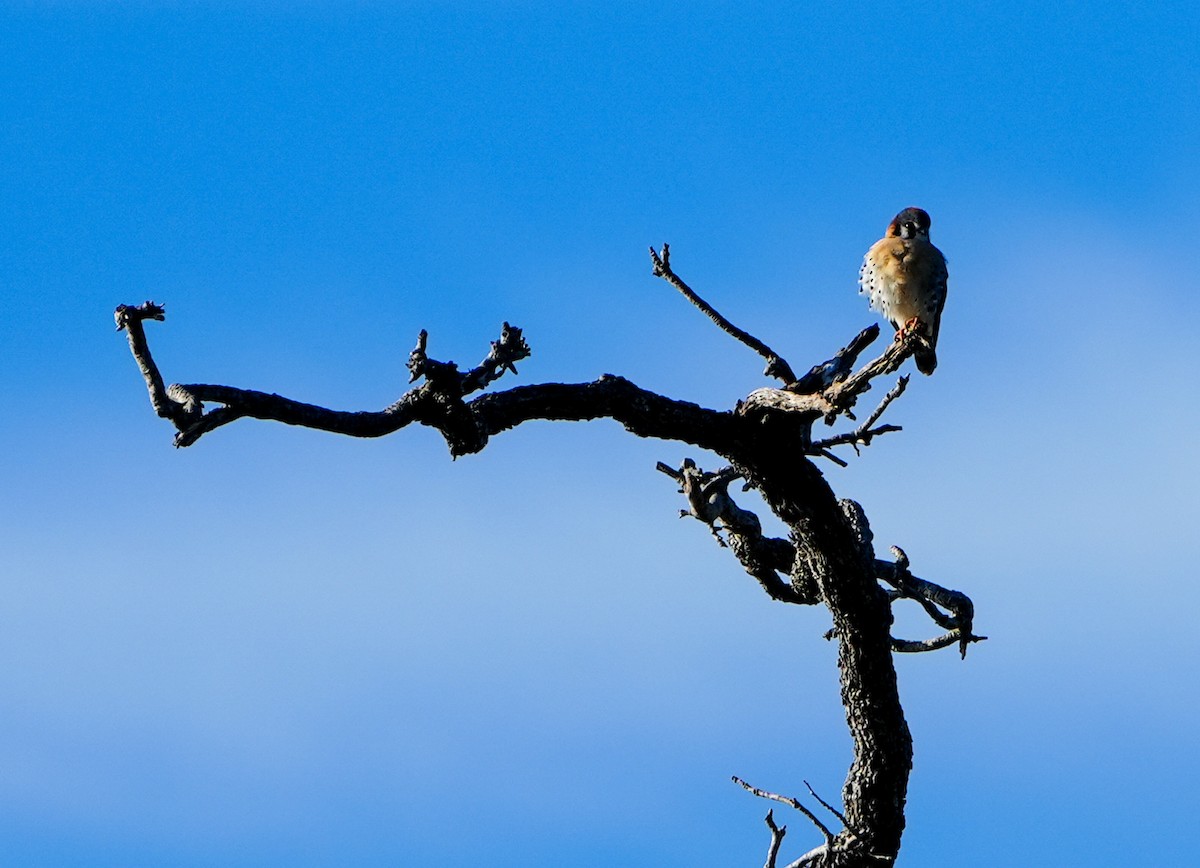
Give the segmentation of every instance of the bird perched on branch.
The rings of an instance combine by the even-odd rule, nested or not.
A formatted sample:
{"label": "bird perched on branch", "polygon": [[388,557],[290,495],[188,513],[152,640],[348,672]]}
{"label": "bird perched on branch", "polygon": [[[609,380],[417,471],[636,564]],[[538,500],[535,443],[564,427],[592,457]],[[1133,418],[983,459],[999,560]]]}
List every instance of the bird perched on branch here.
{"label": "bird perched on branch", "polygon": [[872,245],[865,257],[860,272],[860,293],[868,294],[871,307],[883,315],[897,331],[897,340],[908,331],[922,336],[924,344],[913,353],[918,370],[927,375],[932,374],[937,364],[935,350],[942,311],[946,300],[948,272],[944,256],[929,240],[930,216],[920,208],[910,207],[901,211],[890,223],[884,237]]}

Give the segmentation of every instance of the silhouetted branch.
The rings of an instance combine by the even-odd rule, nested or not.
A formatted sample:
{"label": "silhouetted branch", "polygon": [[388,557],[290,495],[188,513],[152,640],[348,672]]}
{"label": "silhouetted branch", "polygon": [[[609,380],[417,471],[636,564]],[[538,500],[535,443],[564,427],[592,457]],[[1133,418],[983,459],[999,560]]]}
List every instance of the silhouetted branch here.
{"label": "silhouetted branch", "polygon": [[[904,333],[896,338],[882,354],[855,372],[816,392],[797,393],[791,389],[764,388],[753,391],[737,409],[744,415],[759,417],[768,412],[786,413],[811,422],[821,417],[830,425],[840,414],[854,420],[852,409],[859,397],[871,388],[871,381],[877,376],[893,372],[922,345],[922,338],[914,333]],[[867,339],[869,329],[860,334],[851,345],[838,353],[850,358],[849,348]],[[838,356],[824,364],[836,370]],[[891,402],[885,399],[884,408]],[[879,333],[877,329],[871,339]]]}
{"label": "silhouetted branch", "polygon": [[820,392],[845,379],[851,372],[861,352],[878,338],[880,327],[874,324],[862,330],[852,341],[839,351],[832,359],[815,366],[798,381],[785,387],[789,391],[798,394],[811,394]]}
{"label": "silhouetted branch", "polygon": [[663,243],[661,255],[652,247],[649,248],[653,264],[654,275],[665,279],[724,331],[754,350],[768,362],[763,374],[781,380],[785,385],[796,381],[795,374],[789,364],[762,341],[734,325],[695,293],[686,283],[673,272],[670,265],[670,249],[668,244]]}
{"label": "silhouetted branch", "polygon": [[806,779],[803,783],[813,797],[815,799],[841,822],[846,829],[850,830],[850,824],[844,815],[820,796],[816,792]]}
{"label": "silhouetted branch", "polygon": [[826,845],[832,847],[834,840],[834,835],[820,820],[820,819],[795,798],[784,796],[757,788],[736,776],[732,776],[732,780],[757,797],[776,801],[788,805],[801,813],[813,823],[825,838]]}
{"label": "silhouetted branch", "polygon": [[457,389],[463,396],[482,389],[507,372],[518,374],[514,363],[530,356],[531,351],[523,337],[521,329],[504,322],[499,340],[492,342],[489,353],[480,364],[465,374],[460,374],[454,362],[438,362],[428,358],[426,352],[428,333],[424,329],[419,333],[417,346],[410,354],[407,366],[410,372],[410,383],[422,377],[439,383],[447,390]]}
{"label": "silhouetted branch", "polygon": [[891,403],[903,393],[911,377],[905,375],[900,378],[896,385],[887,394],[870,416],[856,430],[814,442],[811,447],[811,454],[820,454],[844,466],[845,462],[838,459],[828,452],[829,448],[836,445],[849,444],[859,453],[858,443],[868,447],[874,437],[883,434],[901,431],[902,427],[894,425],[884,425],[877,428],[871,428]]}
{"label": "silhouetted branch", "polygon": [[[481,396],[465,403],[464,395],[490,384],[530,352],[520,330],[507,324],[482,364],[463,375],[454,363],[436,361],[427,356],[427,333],[422,332],[408,362],[413,379],[425,380],[381,411],[339,411],[260,391],[213,384],[173,385],[166,389],[150,352],[141,324],[143,319],[165,319],[162,306],[149,303],[138,307],[122,306],[116,310],[117,325],[128,332],[131,350],[144,377],[156,412],[176,425],[175,446],[188,447],[205,434],[239,418],[256,418],[357,437],[373,438],[391,434],[415,422],[440,430],[455,456],[482,450],[489,436],[534,419],[580,420],[611,417],[639,436],[678,440],[727,452],[740,439],[733,416],[643,390],[623,378],[606,375],[591,383],[534,385]],[[225,405],[205,413],[204,402]]]}
{"label": "silhouetted branch", "polygon": [[194,423],[203,411],[189,396],[167,389],[149,350],[142,322],[148,319],[165,321],[165,307],[149,300],[137,306],[121,305],[116,308],[114,316],[117,330],[126,332],[131,351],[145,381],[153,408],[159,417],[168,419],[181,429]]}
{"label": "silhouetted branch", "polygon": [[[880,577],[895,588],[893,599],[906,598],[918,602],[934,622],[947,631],[944,635],[926,640],[917,641],[892,639],[892,649],[897,652],[914,653],[936,650],[957,643],[960,649],[960,656],[965,658],[968,645],[988,638],[972,634],[974,609],[972,601],[967,595],[914,576],[909,570],[909,558],[901,548],[894,546],[890,548],[897,561],[893,563],[876,560],[876,569]],[[940,610],[938,606],[950,610],[950,615]]]}
{"label": "silhouetted branch", "polygon": [[870,389],[871,381],[876,377],[894,372],[911,356],[919,349],[928,345],[924,337],[915,332],[899,333],[881,355],[864,366],[841,382],[837,383],[826,392],[827,399],[834,410],[834,415],[845,412],[853,406],[859,396]]}
{"label": "silhouetted branch", "polygon": [[[789,864],[786,868],[800,868],[826,865],[851,866],[878,863],[891,863],[894,857],[871,852],[868,841],[848,826],[836,836],[809,810],[799,800],[757,788],[734,775],[732,780],[756,796],[785,804],[799,811],[815,825],[825,839],[823,843]],[[766,818],[772,837],[768,852],[767,868],[776,864],[781,843],[786,830],[777,828],[770,811]],[[818,796],[806,782],[810,793],[845,824],[847,819],[839,812]]]}
{"label": "silhouetted branch", "polygon": [[[678,471],[659,461],[656,468],[679,483],[689,505],[689,510],[681,510],[681,516],[692,516],[707,524],[720,545],[730,548],[749,575],[753,577],[771,598],[781,602],[808,605],[820,603],[819,593],[814,583],[806,576],[797,579],[793,573],[796,567],[794,547],[788,541],[764,536],[759,518],[752,512],[738,507],[728,492],[729,483],[740,477],[738,471],[728,467],[715,472],[704,472],[688,457]],[[791,582],[784,581],[780,574],[793,576]]]}

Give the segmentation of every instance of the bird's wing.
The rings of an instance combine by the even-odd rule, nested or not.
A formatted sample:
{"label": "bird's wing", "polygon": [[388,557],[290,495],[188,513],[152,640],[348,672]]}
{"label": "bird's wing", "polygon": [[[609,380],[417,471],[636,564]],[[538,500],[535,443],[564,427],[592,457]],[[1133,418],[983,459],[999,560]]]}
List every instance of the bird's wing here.
{"label": "bird's wing", "polygon": [[936,343],[943,309],[946,303],[948,280],[948,270],[946,260],[941,251],[934,247],[936,263],[934,267],[932,276],[934,284],[937,302],[933,321],[930,325],[932,333],[932,340]]}

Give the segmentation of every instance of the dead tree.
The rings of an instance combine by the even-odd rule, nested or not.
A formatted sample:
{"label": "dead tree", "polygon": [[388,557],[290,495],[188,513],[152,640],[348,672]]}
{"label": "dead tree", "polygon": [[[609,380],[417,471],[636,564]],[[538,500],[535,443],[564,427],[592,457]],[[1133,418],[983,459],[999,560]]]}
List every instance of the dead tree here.
{"label": "dead tree", "polygon": [[[895,372],[917,347],[920,335],[899,336],[880,356],[856,369],[857,358],[879,335],[878,325],[867,328],[831,358],[798,377],[783,358],[758,339],[737,328],[692,291],[671,269],[668,245],[651,252],[654,274],[671,283],[722,329],[766,358],[766,375],[779,381],[781,387],[757,389],[731,409],[713,410],[644,390],[625,378],[606,374],[587,384],[544,383],[491,392],[483,391],[531,353],[520,329],[506,323],[484,359],[468,372],[427,355],[427,333],[422,331],[407,363],[414,386],[391,405],[377,412],[337,411],[258,391],[209,384],[165,385],[148,348],[143,323],[166,318],[162,306],[152,302],[116,308],[116,324],[126,334],[157,414],[175,424],[175,446],[191,446],[203,435],[243,417],[277,421],[357,437],[379,437],[416,422],[439,430],[454,457],[481,451],[492,437],[529,420],[579,421],[611,417],[636,436],[683,442],[718,455],[728,464],[705,471],[688,457],[676,468],[660,463],[657,468],[677,482],[688,506],[680,512],[703,521],[772,599],[790,604],[827,606],[834,624],[825,638],[837,640],[842,699],[854,748],[839,811],[808,788],[826,822],[794,797],[771,793],[734,778],[752,794],[791,806],[805,816],[824,840],[787,866],[885,866],[895,863],[902,835],[913,746],[898,693],[893,653],[931,651],[956,644],[964,658],[969,644],[985,638],[972,633],[973,605],[967,596],[912,575],[904,551],[892,547],[893,560],[877,559],[867,518],[857,502],[837,498],[813,460],[819,457],[844,466],[834,448],[849,446],[855,451],[898,426],[877,424],[884,411],[904,391],[909,378],[902,376],[861,424],[851,411],[876,378]],[[905,598],[919,602],[941,633],[921,641],[892,637],[892,602]],[[765,537],[758,516],[736,504],[728,488],[739,479],[744,490],[755,489],[788,530],[787,539]],[[771,834],[766,868],[776,868],[785,831],[768,811],[766,822]],[[846,432],[820,438],[812,431],[818,421],[831,425],[843,418],[854,423]]]}

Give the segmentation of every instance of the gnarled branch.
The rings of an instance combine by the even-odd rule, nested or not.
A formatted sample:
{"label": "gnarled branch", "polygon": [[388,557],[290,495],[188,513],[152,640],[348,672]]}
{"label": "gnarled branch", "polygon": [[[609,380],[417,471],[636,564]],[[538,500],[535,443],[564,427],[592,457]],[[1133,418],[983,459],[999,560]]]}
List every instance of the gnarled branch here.
{"label": "gnarled branch", "polygon": [[[118,326],[128,330],[131,350],[145,379],[156,413],[172,421],[178,430],[174,445],[188,447],[205,434],[241,417],[268,420],[350,436],[371,438],[389,435],[415,422],[440,430],[455,456],[482,450],[490,436],[534,419],[583,420],[606,417],[615,419],[639,436],[683,440],[708,449],[729,450],[740,439],[732,416],[646,391],[622,378],[606,375],[591,383],[534,385],[481,396],[467,403],[464,396],[491,383],[530,352],[520,330],[505,323],[500,338],[480,365],[463,375],[452,362],[435,361],[426,356],[427,333],[422,332],[408,362],[413,379],[424,377],[424,382],[408,391],[389,407],[379,411],[344,411],[331,409],[256,390],[209,384],[164,385],[144,335],[142,319],[165,319],[163,307],[149,302],[137,308],[123,305],[117,309]],[[224,405],[204,412],[204,402]]]}
{"label": "gnarled branch", "polygon": [[[918,602],[934,622],[948,632],[941,636],[922,641],[892,640],[893,650],[907,653],[932,651],[957,643],[960,649],[960,657],[965,658],[968,645],[988,638],[972,633],[974,612],[973,603],[967,595],[914,576],[909,570],[909,558],[901,548],[893,546],[891,550],[896,559],[894,563],[876,560],[876,569],[883,580],[894,587],[893,599],[907,598]],[[939,607],[949,610],[950,614],[946,614]]]}
{"label": "gnarled branch", "polygon": [[143,322],[148,319],[165,321],[165,306],[148,300],[140,305],[118,305],[114,315],[117,330],[126,332],[130,348],[145,381],[152,406],[159,417],[169,419],[181,430],[197,421],[203,411],[191,396],[177,391],[176,387],[166,388],[162,377],[150,353],[144,329]]}
{"label": "gnarled branch", "polygon": [[[715,472],[707,473],[698,468],[694,461],[688,457],[678,471],[659,461],[656,468],[678,482],[690,508],[681,512],[681,516],[692,516],[707,524],[720,545],[729,547],[749,575],[753,577],[771,598],[781,602],[808,605],[820,603],[819,591],[809,577],[795,577],[795,548],[786,540],[767,537],[762,533],[761,521],[753,512],[738,507],[728,492],[728,485],[740,475],[731,466]],[[785,582],[780,575],[793,575],[793,582]]]}
{"label": "gnarled branch", "polygon": [[[860,396],[871,388],[871,381],[881,375],[894,372],[919,348],[924,345],[924,339],[912,332],[899,333],[883,353],[852,374],[847,375],[816,391],[800,393],[790,389],[759,389],[751,393],[738,409],[744,415],[759,417],[771,411],[791,414],[812,421],[823,418],[829,425],[840,415],[853,419],[852,409]],[[849,345],[825,365],[836,371],[841,370],[852,349],[864,340],[868,332],[864,331]],[[885,400],[884,409],[891,402]],[[878,335],[877,328],[871,340]]]}

